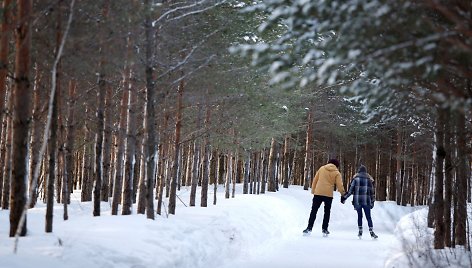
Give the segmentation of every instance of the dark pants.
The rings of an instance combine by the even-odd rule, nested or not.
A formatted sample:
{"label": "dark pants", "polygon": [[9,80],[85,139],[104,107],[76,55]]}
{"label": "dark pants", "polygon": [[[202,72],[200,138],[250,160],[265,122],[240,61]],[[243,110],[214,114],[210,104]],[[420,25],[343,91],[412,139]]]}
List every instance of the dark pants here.
{"label": "dark pants", "polygon": [[371,210],[370,206],[366,205],[362,205],[358,207],[357,206],[358,220],[358,226],[361,227],[362,227],[362,223],[363,213],[362,211],[363,209],[368,223],[369,228],[372,228],[373,226],[372,220],[371,217]]}
{"label": "dark pants", "polygon": [[322,203],[324,203],[324,215],[323,219],[322,228],[327,230],[328,228],[330,217],[330,212],[333,198],[331,197],[316,195],[314,195],[313,200],[312,207],[309,219],[308,225],[308,229],[312,230],[315,221],[317,212]]}

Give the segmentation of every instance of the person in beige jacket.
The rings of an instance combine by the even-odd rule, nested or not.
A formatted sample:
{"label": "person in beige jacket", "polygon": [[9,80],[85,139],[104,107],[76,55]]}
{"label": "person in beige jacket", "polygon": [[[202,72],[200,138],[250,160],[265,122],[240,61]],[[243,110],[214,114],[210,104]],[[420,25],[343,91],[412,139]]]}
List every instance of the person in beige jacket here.
{"label": "person in beige jacket", "polygon": [[337,189],[341,194],[343,196],[345,192],[340,172],[339,171],[339,161],[336,159],[330,159],[327,164],[318,169],[312,183],[312,189],[311,191],[314,196],[310,215],[307,228],[302,232],[306,235],[310,234],[312,230],[316,217],[317,212],[322,203],[324,203],[324,214],[322,226],[322,232],[326,237],[329,233],[328,228],[330,216],[330,212],[333,198],[333,193],[335,184]]}

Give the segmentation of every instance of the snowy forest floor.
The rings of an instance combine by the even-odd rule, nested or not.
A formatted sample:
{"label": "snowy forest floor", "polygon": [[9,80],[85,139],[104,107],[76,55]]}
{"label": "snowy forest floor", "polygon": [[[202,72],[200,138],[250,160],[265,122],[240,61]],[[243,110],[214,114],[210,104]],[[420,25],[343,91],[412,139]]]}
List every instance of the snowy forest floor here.
{"label": "snowy forest floor", "polygon": [[[0,268],[42,267],[55,268],[101,268],[194,267],[247,268],[264,267],[280,268],[285,267],[364,267],[430,267],[427,265],[459,267],[470,264],[470,254],[460,254],[461,249],[436,251],[431,255],[432,229],[425,228],[426,207],[402,207],[391,201],[377,202],[372,212],[375,231],[380,239],[372,240],[366,231],[363,240],[357,239],[357,215],[350,204],[351,198],[344,205],[340,203],[339,193],[335,193],[329,229],[331,233],[326,239],[321,234],[322,206],[319,210],[311,236],[303,237],[301,232],[306,226],[310,210],[312,195],[298,186],[292,186],[288,189],[281,188],[279,192],[260,195],[241,195],[241,185],[237,185],[235,199],[224,199],[223,188],[218,189],[216,206],[212,205],[213,191],[209,190],[209,207],[201,208],[197,197],[197,207],[186,207],[179,201],[175,216],[156,216],[156,221],[148,220],[144,215],[110,216],[110,203],[102,202],[102,217],[92,217],[92,202],[80,203],[80,192],[74,192],[69,210],[69,221],[62,221],[62,205],[57,204],[54,211],[54,229],[52,234],[44,234],[45,206],[41,204],[28,212],[28,236],[20,239],[18,253],[13,255],[13,238],[8,238],[9,214],[7,210],[0,210]],[[183,202],[188,203],[190,189],[184,188],[178,193]]]}

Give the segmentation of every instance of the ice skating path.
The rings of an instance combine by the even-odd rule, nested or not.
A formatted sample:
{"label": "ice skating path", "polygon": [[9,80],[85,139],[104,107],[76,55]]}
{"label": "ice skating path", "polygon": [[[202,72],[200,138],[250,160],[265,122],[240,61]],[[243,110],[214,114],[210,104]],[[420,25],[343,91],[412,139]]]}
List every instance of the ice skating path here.
{"label": "ice skating path", "polygon": [[[396,224],[401,217],[413,211],[413,209],[398,206],[392,202],[377,202],[372,212],[374,228],[379,237],[375,240],[371,239],[367,231],[367,223],[364,217],[364,235],[362,239],[357,238],[357,214],[351,203],[352,197],[344,205],[340,203],[340,194],[335,192],[331,213],[329,229],[331,233],[328,237],[323,237],[321,233],[321,223],[323,215],[323,204],[319,209],[312,234],[308,236],[302,236],[302,231],[306,226],[311,206],[311,195],[306,191],[301,191],[294,196],[291,192],[292,199],[287,199],[293,206],[293,211],[280,211],[293,219],[293,226],[287,228],[286,233],[280,235],[279,239],[273,239],[267,244],[258,249],[238,257],[223,268],[258,268],[262,267],[281,268],[304,268],[329,267],[370,268],[389,267],[387,260],[399,254],[401,245],[394,233]],[[284,194],[284,188],[276,194]]]}

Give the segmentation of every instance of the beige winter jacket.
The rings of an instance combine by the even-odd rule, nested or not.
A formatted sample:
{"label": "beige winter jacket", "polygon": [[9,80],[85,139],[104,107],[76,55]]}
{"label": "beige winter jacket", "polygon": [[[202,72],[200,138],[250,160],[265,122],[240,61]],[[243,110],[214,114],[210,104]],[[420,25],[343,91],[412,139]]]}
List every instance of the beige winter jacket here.
{"label": "beige winter jacket", "polygon": [[345,192],[343,184],[340,173],[337,168],[334,164],[326,164],[318,169],[312,183],[312,194],[330,197],[333,197],[334,186],[335,184],[338,190],[343,196]]}

